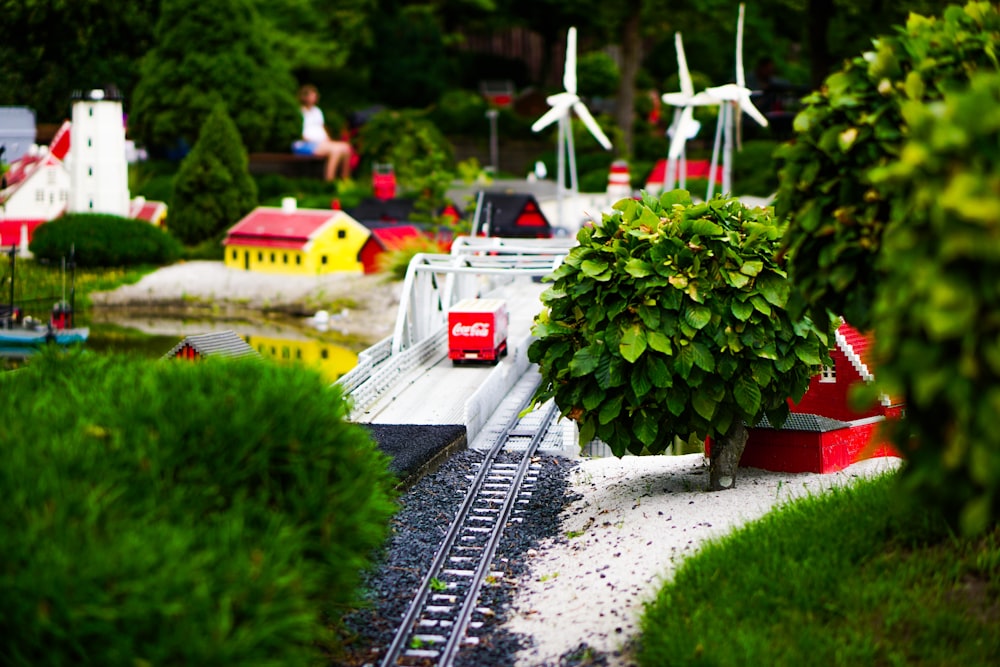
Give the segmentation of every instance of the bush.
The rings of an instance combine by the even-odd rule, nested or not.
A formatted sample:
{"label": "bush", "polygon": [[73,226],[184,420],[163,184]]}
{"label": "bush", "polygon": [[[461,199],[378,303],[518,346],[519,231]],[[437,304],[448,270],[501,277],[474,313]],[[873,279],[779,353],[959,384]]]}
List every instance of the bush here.
{"label": "bush", "polygon": [[905,100],[938,100],[949,87],[965,85],[973,71],[997,69],[995,47],[1000,36],[1000,10],[991,2],[969,2],[964,8],[950,5],[938,19],[914,15],[894,35],[875,39],[873,51],[851,59],[844,68],[828,77],[823,88],[804,99],[805,107],[794,120],[796,137],[775,154],[781,164],[779,189],[775,203],[777,214],[791,222],[785,240],[792,278],[811,307],[829,309],[860,328],[870,328],[870,306],[885,276],[876,268],[883,235],[895,195],[893,191],[870,181],[870,169],[897,159],[907,129],[899,108]]}
{"label": "bush", "polygon": [[488,135],[489,122],[486,116],[488,105],[483,96],[477,92],[461,89],[454,89],[445,92],[438,101],[431,115],[431,119],[445,135],[460,135],[481,136]]}
{"label": "bush", "polygon": [[220,240],[227,229],[252,210],[257,204],[257,187],[248,170],[248,157],[235,125],[222,104],[218,104],[205,120],[195,147],[183,160],[174,181],[173,206],[170,212],[169,225],[172,232],[187,245],[195,245],[207,240]]}
{"label": "bush", "polygon": [[445,251],[440,244],[429,237],[421,235],[405,238],[397,245],[389,249],[378,257],[377,264],[379,272],[386,273],[394,280],[403,280],[412,259],[418,253],[430,253],[439,254]]}
{"label": "bush", "polygon": [[892,220],[885,233],[880,269],[885,275],[874,310],[880,381],[888,392],[901,393],[907,408],[906,418],[898,425],[895,441],[910,461],[905,476],[918,497],[945,510],[950,520],[967,534],[979,533],[1000,520],[1000,434],[995,424],[1000,395],[1000,295],[996,286],[1000,280],[1000,151],[996,139],[1000,126],[1000,78],[995,74],[973,79],[970,91],[947,94],[943,101],[926,105],[911,101],[901,109],[910,135],[897,163],[872,174],[878,188],[895,192]]}
{"label": "bush", "polygon": [[181,256],[182,249],[180,243],[167,233],[147,222],[105,214],[68,214],[40,226],[36,229],[29,248],[37,258],[57,262],[69,257],[71,248],[75,248],[75,261],[79,267],[117,267],[150,264],[160,265],[173,263]]}
{"label": "bush", "polygon": [[223,102],[235,121],[244,143],[254,151],[269,149],[287,151],[290,144],[301,132],[301,114],[295,100],[295,82],[283,60],[274,56],[263,24],[251,0],[226,0],[208,3],[197,0],[165,0],[161,6],[154,47],[141,62],[141,77],[134,93],[129,121],[131,132],[156,154],[193,144],[205,119],[219,101]]}
{"label": "bush", "polygon": [[619,70],[615,61],[606,53],[599,51],[593,51],[578,56],[577,64],[578,93],[584,97],[609,97],[617,94],[620,78]]}
{"label": "bush", "polygon": [[[787,398],[800,399],[819,365],[827,361],[828,330],[807,320],[793,321],[785,310],[791,287],[774,255],[782,230],[765,210],[744,208],[736,199],[719,199],[693,206],[687,192],[673,191],[658,199],[621,200],[599,225],[579,231],[578,244],[551,277],[554,283],[542,296],[543,310],[535,319],[535,340],[528,349],[529,361],[538,364],[543,379],[534,397],[537,403],[553,397],[563,414],[579,422],[581,445],[596,436],[609,445],[616,455],[663,452],[676,437],[725,440],[746,436],[742,424],[755,425],[765,413],[772,424],[782,424],[789,413]],[[713,445],[713,488],[717,446]]]}
{"label": "bush", "polygon": [[[359,573],[386,534],[391,505],[386,461],[362,429],[347,422],[344,398],[312,371],[257,362],[158,362],[80,354],[49,354],[1,380],[5,393],[19,397],[0,406],[0,420],[8,426],[0,432],[0,490],[7,500],[0,509],[0,594],[4,601],[0,616],[7,665],[106,664],[210,664],[285,665],[314,663],[328,637],[325,621],[354,600]],[[119,395],[128,387],[128,401],[108,399]]]}

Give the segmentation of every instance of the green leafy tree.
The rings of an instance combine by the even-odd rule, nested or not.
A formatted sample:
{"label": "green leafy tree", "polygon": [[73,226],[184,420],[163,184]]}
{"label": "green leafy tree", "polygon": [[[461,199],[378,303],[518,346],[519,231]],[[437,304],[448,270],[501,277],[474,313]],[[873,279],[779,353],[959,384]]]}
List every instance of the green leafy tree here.
{"label": "green leafy tree", "polygon": [[765,414],[772,424],[781,425],[789,413],[788,398],[800,399],[821,363],[828,363],[829,321],[820,327],[809,320],[793,320],[786,309],[791,289],[785,272],[774,257],[782,230],[766,210],[745,208],[734,198],[693,205],[687,192],[675,191],[659,199],[621,200],[601,223],[578,233],[579,243],[550,278],[555,282],[542,296],[544,307],[532,330],[538,337],[528,350],[529,359],[539,365],[543,380],[533,399],[538,403],[553,397],[563,414],[578,422],[582,444],[596,436],[608,444],[616,455],[664,452],[676,437],[713,437],[710,488],[731,488],[747,434],[746,425],[758,423]]}
{"label": "green leafy tree", "polygon": [[785,243],[791,275],[810,307],[830,309],[860,328],[870,328],[870,307],[884,276],[876,263],[895,194],[893,187],[873,183],[869,170],[897,159],[907,128],[900,107],[905,100],[938,100],[949,87],[966,84],[972,71],[998,69],[995,47],[1000,37],[1000,11],[989,2],[970,2],[964,7],[950,6],[940,18],[914,15],[893,35],[875,39],[873,50],[848,62],[843,69],[830,76],[822,89],[805,98],[806,108],[795,118],[796,137],[776,153],[782,164],[776,206],[777,215],[791,220]]}
{"label": "green leafy tree", "polygon": [[134,95],[130,125],[137,138],[155,151],[193,144],[203,121],[219,98],[224,101],[246,146],[253,152],[268,148],[285,150],[301,131],[301,115],[295,99],[296,85],[286,64],[271,51],[263,26],[251,0],[219,0],[210,3],[197,0],[164,0],[156,30],[155,46],[143,60],[141,78]]}
{"label": "green leafy tree", "polygon": [[896,427],[895,440],[908,459],[904,478],[919,499],[944,509],[955,525],[968,534],[980,533],[1000,520],[1000,430],[995,426],[1000,400],[1000,258],[1000,76],[991,73],[973,79],[970,90],[946,94],[944,101],[927,104],[908,102],[901,110],[910,134],[897,162],[874,173],[875,183],[898,192],[880,260],[885,273],[874,311],[880,382],[906,401],[906,417]]}
{"label": "green leafy tree", "polygon": [[58,123],[69,116],[72,91],[115,86],[125,93],[126,103],[138,78],[137,62],[150,49],[159,8],[158,0],[0,0],[0,24],[2,31],[0,42],[0,105],[25,105],[34,109],[39,122]]}
{"label": "green leafy tree", "polygon": [[172,232],[185,244],[192,245],[208,240],[220,238],[228,227],[234,224],[257,205],[257,188],[248,171],[248,157],[235,124],[222,103],[218,103],[204,122],[196,144],[182,162],[175,178],[169,225]]}

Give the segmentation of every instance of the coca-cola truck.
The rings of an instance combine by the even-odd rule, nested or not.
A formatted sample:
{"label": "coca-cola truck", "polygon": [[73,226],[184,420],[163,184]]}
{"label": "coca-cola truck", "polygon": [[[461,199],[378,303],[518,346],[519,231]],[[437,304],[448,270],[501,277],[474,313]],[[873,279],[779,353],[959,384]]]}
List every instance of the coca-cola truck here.
{"label": "coca-cola truck", "polygon": [[449,357],[455,363],[466,361],[488,361],[495,362],[507,352],[507,342],[509,315],[506,302],[502,299],[465,299],[452,306],[448,314]]}

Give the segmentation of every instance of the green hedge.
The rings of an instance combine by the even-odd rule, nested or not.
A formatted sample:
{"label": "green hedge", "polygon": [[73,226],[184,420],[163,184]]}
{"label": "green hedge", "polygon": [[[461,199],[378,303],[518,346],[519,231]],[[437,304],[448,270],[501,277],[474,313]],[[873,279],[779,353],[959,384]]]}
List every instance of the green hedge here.
{"label": "green hedge", "polygon": [[1000,127],[1000,74],[974,76],[968,90],[949,92],[940,103],[910,102],[901,108],[910,133],[897,162],[873,173],[874,182],[897,193],[893,219],[885,233],[881,268],[886,275],[873,310],[879,365],[879,382],[906,402],[906,418],[897,427],[896,442],[909,460],[905,478],[918,497],[945,511],[947,517],[965,533],[977,534],[1000,522],[1000,434],[995,423],[1000,401],[1000,242],[1000,145],[996,140]]}
{"label": "green hedge", "polygon": [[310,371],[258,362],[153,362],[124,357],[98,357],[86,353],[48,354],[0,380],[4,395],[19,397],[0,406],[0,495],[0,611],[0,663],[18,665],[115,664],[285,665],[314,663],[333,642],[325,622],[355,600],[359,573],[387,533],[392,480],[384,458],[361,428],[347,423],[343,397]]}
{"label": "green hedge", "polygon": [[58,261],[69,256],[71,247],[75,247],[76,264],[81,267],[115,267],[148,264],[170,264],[180,257],[182,248],[178,241],[162,230],[146,222],[112,215],[88,214],[69,214],[40,226],[35,231],[29,248],[37,258]]}

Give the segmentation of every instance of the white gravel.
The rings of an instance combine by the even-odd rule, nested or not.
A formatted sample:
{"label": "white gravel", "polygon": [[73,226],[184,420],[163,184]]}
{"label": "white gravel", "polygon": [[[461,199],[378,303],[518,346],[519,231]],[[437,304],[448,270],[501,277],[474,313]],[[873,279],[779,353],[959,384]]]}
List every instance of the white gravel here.
{"label": "white gravel", "polygon": [[586,459],[572,474],[571,491],[582,495],[564,511],[560,538],[549,540],[532,557],[528,576],[521,582],[506,629],[530,637],[534,646],[519,653],[517,666],[557,665],[559,656],[585,642],[608,657],[609,667],[631,664],[624,646],[637,632],[644,602],[652,600],[662,584],[669,579],[680,561],[694,553],[706,541],[724,535],[792,499],[896,468],[900,459],[882,458],[860,462],[841,472],[827,475],[778,473],[741,468],[736,489],[707,493],[708,469],[702,455]]}

